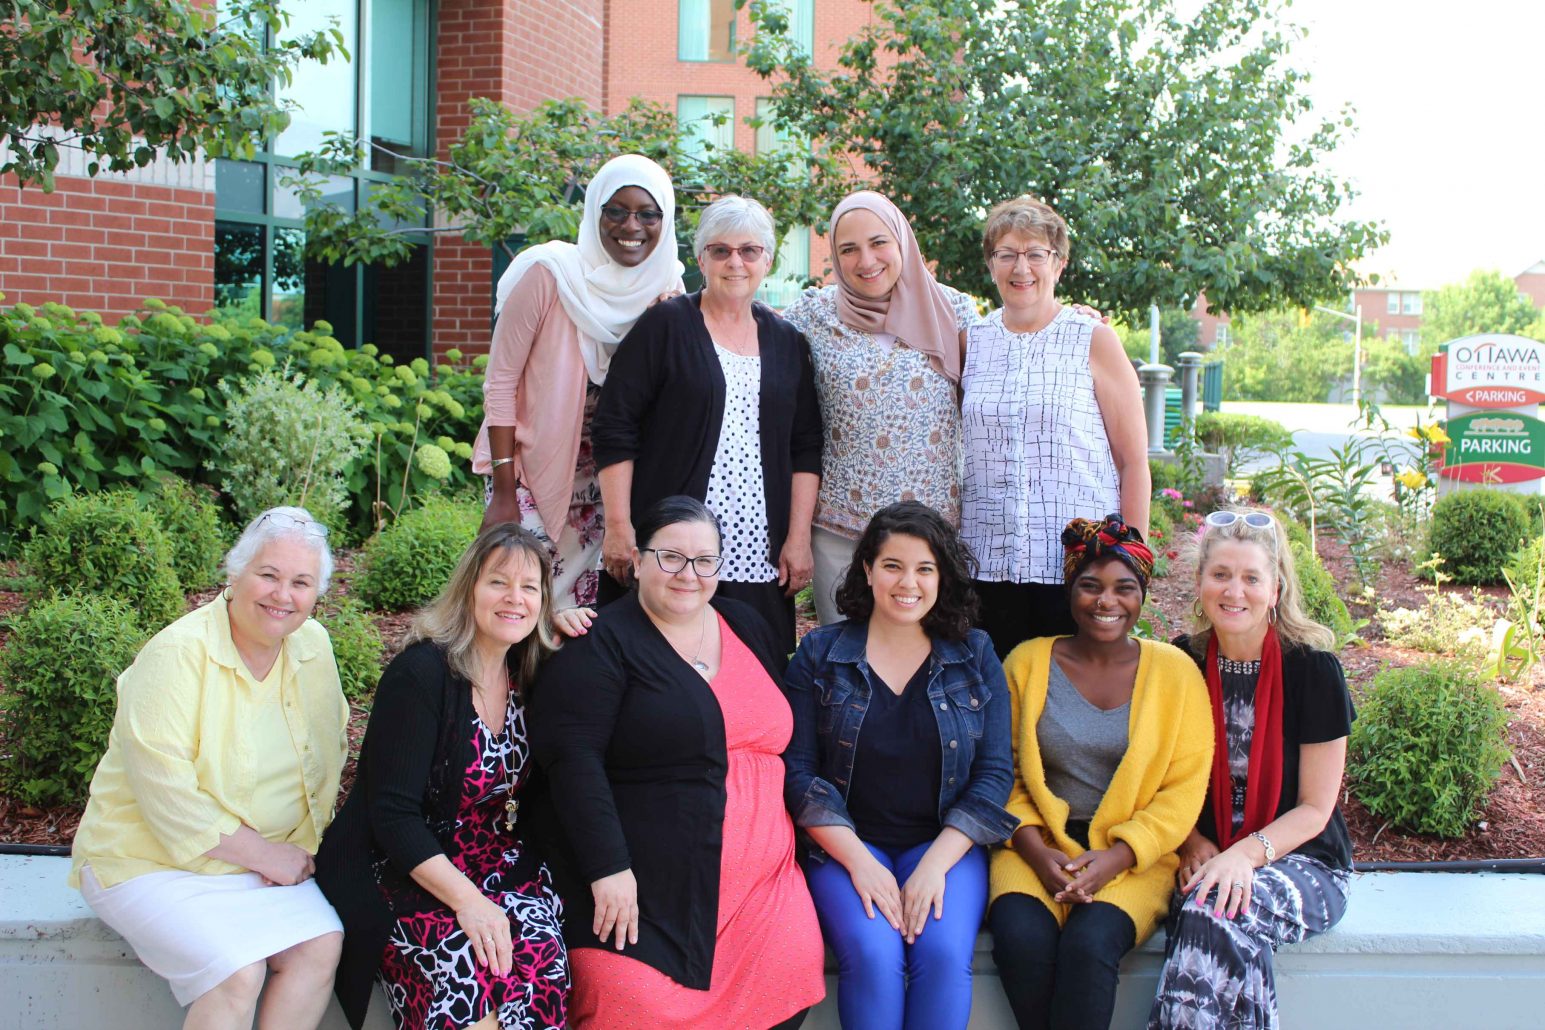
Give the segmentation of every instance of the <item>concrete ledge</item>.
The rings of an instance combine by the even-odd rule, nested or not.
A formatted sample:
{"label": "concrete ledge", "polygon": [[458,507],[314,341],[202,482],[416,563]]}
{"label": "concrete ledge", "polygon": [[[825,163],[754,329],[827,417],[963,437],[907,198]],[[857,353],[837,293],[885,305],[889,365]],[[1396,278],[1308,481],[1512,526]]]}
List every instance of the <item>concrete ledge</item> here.
{"label": "concrete ledge", "polygon": [[[1540,1005],[1545,996],[1545,876],[1516,874],[1370,873],[1356,876],[1348,916],[1330,933],[1280,953],[1275,964],[1284,1026],[1324,1030],[1396,1027],[1531,1029],[1541,1025]],[[0,999],[0,1030],[103,1026],[132,1030],[180,1026],[182,1015],[164,982],[141,966],[123,940],[95,918],[76,892],[65,886],[68,859],[0,856]],[[1157,935],[1126,958],[1113,1028],[1141,1028],[1151,1001],[1162,955],[1162,935]],[[1013,1026],[984,933],[977,942],[972,1030],[997,1030]],[[806,1022],[807,1030],[836,1030],[835,982],[828,976],[829,997]],[[390,1030],[392,1024],[378,995],[366,1025],[372,1030]],[[328,1030],[343,1030],[346,1025],[335,1005],[323,1025]]]}

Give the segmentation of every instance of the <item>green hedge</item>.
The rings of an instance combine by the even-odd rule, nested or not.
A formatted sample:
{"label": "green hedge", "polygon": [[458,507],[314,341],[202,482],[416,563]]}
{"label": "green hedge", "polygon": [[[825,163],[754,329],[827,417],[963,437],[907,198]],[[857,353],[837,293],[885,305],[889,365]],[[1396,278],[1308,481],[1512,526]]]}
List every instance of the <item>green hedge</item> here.
{"label": "green hedge", "polygon": [[477,501],[433,497],[427,504],[410,510],[365,543],[354,591],[371,608],[400,610],[427,604],[444,588],[462,554],[476,537],[484,511]]}
{"label": "green hedge", "polygon": [[1439,499],[1433,506],[1426,554],[1438,554],[1443,560],[1442,572],[1459,584],[1492,584],[1503,582],[1503,570],[1532,532],[1531,507],[1521,495],[1498,490],[1476,489],[1456,492]]}

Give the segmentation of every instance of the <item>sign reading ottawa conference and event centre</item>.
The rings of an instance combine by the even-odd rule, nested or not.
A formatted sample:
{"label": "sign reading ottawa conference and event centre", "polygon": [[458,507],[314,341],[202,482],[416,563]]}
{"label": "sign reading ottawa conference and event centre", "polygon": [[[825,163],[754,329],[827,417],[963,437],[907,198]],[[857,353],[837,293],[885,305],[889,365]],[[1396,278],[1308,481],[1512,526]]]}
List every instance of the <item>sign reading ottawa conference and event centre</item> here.
{"label": "sign reading ottawa conference and event centre", "polygon": [[1441,476],[1459,481],[1495,485],[1545,478],[1545,423],[1525,409],[1545,401],[1545,343],[1514,335],[1476,335],[1455,340],[1443,345],[1432,360],[1432,394],[1452,402],[1486,410],[1450,417],[1444,425],[1450,441],[1443,449]]}

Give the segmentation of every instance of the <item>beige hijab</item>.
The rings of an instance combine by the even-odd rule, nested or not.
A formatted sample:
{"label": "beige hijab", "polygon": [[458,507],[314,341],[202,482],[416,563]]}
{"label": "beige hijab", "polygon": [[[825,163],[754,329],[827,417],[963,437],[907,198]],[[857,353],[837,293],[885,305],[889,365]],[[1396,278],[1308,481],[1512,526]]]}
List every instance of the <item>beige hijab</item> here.
{"label": "beige hijab", "polygon": [[835,207],[831,223],[833,243],[838,222],[849,211],[864,209],[877,215],[898,243],[901,265],[899,277],[887,298],[870,299],[855,291],[843,274],[840,262],[834,259],[838,284],[837,311],[842,323],[861,332],[893,334],[899,342],[925,355],[934,368],[955,384],[959,382],[962,357],[962,334],[951,302],[925,262],[911,227],[896,205],[879,193],[865,190],[850,194]]}

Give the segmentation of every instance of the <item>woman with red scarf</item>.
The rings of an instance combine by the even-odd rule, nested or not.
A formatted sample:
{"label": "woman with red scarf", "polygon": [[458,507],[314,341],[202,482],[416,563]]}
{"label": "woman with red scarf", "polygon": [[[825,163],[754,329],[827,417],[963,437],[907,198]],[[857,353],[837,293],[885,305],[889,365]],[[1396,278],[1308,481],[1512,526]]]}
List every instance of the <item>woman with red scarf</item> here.
{"label": "woman with red scarf", "polygon": [[1307,618],[1301,609],[1291,553],[1281,525],[1267,512],[1236,508],[1210,513],[1199,538],[1196,631],[1175,641],[1199,662],[1211,697],[1216,743],[1209,795],[1197,825],[1180,849],[1179,885],[1167,928],[1166,957],[1148,1027],[1155,1028],[1276,1028],[1279,1024],[1272,968],[1274,949],[1329,929],[1345,912],[1352,861],[1349,833],[1337,806],[1353,709],[1331,631]]}

